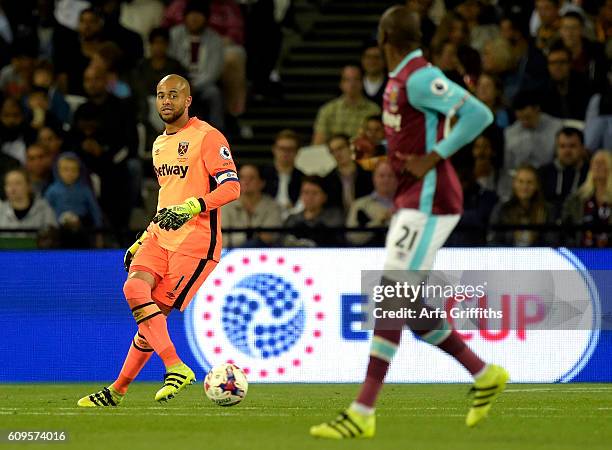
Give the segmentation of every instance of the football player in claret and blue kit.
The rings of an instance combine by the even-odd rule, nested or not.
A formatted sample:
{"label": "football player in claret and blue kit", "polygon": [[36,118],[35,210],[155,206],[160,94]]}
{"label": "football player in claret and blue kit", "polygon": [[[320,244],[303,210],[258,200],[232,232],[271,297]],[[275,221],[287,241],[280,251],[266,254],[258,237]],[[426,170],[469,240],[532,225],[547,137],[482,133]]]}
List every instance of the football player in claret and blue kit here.
{"label": "football player in claret and blue kit", "polygon": [[[410,273],[417,276],[432,269],[434,257],[458,222],[462,211],[463,196],[459,180],[449,158],[458,150],[476,138],[494,119],[487,107],[447,77],[422,56],[419,16],[402,6],[395,6],[385,11],[379,23],[378,38],[390,72],[384,95],[383,118],[388,148],[388,159],[399,181],[394,201],[396,209],[386,240],[385,273],[382,284],[394,284],[393,275]],[[370,356],[365,380],[355,401],[334,420],[311,427],[310,432],[314,437],[336,439],[373,437],[375,433],[375,403],[384,381],[390,363],[399,345],[402,331],[406,325],[423,341],[437,347],[456,359],[474,378],[472,405],[466,417],[466,424],[471,427],[486,417],[494,401],[505,388],[509,375],[502,367],[485,363],[467,345],[446,319],[433,314],[427,318],[392,319],[376,320],[370,351]],[[449,133],[451,118],[457,119]],[[419,308],[432,308],[421,301]]]}

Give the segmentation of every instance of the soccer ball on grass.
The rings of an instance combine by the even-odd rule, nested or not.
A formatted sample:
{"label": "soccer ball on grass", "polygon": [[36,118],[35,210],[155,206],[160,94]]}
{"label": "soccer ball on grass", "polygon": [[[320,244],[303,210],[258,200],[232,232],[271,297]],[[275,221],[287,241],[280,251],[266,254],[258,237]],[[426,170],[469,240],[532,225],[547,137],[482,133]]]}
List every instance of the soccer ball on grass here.
{"label": "soccer ball on grass", "polygon": [[211,369],[207,375],[204,382],[204,390],[208,398],[214,403],[220,406],[232,406],[241,402],[246,396],[248,389],[248,382],[245,374],[238,366],[228,363],[223,363]]}

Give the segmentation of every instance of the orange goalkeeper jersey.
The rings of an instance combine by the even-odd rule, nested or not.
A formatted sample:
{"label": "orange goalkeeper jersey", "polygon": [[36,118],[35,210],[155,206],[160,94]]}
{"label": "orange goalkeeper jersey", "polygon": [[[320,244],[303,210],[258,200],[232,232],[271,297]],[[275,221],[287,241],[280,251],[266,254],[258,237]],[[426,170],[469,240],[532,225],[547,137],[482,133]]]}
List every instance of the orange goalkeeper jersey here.
{"label": "orange goalkeeper jersey", "polygon": [[169,206],[181,204],[190,197],[203,198],[207,209],[186,223],[177,230],[163,230],[156,224],[151,223],[147,230],[157,237],[160,246],[168,250],[191,256],[219,261],[222,247],[221,222],[221,206],[238,198],[240,190],[236,169],[227,141],[223,134],[207,123],[193,117],[184,127],[174,134],[162,134],[153,143],[153,165],[160,186],[157,210]]}

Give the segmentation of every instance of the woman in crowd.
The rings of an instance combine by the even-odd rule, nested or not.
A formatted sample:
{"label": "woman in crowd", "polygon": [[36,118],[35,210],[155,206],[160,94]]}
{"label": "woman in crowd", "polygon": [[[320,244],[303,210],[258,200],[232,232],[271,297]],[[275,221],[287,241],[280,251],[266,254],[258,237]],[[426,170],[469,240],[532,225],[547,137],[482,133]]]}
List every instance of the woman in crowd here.
{"label": "woman in crowd", "polygon": [[612,224],[612,156],[609,150],[601,150],[596,152],[591,160],[589,172],[586,179],[577,192],[568,198],[565,203],[563,213],[563,222],[569,225],[584,225],[587,229],[570,233],[569,245],[585,247],[609,247],[611,240],[611,232],[604,230]]}
{"label": "woman in crowd", "polygon": [[503,130],[515,120],[510,110],[504,106],[502,96],[503,85],[502,84],[501,79],[494,75],[487,73],[482,73],[477,80],[475,95],[476,94],[477,98],[487,105],[495,115],[495,125]]}
{"label": "woman in crowd", "polygon": [[[545,201],[541,189],[536,169],[528,165],[521,165],[516,171],[512,184],[512,197],[506,202],[498,203],[492,212],[491,225],[542,225],[551,223],[553,215],[552,208]],[[507,231],[494,231],[489,234],[488,240],[490,244],[497,245],[522,247],[544,245],[552,245],[554,240],[551,234],[533,230],[516,229]]]}

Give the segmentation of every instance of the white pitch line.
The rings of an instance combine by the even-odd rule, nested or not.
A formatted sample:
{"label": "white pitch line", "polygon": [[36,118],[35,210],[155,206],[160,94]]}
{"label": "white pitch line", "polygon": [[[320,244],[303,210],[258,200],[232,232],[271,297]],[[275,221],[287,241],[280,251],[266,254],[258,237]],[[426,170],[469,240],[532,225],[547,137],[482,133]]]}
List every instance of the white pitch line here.
{"label": "white pitch line", "polygon": [[[157,407],[122,408],[118,410],[114,408],[96,408],[82,409],[75,407],[60,407],[51,409],[54,411],[70,411],[75,412],[79,411],[84,414],[94,411],[111,411],[130,412],[130,414],[143,410],[157,412],[162,412],[170,414],[188,414],[221,415],[232,416],[238,414],[238,411],[248,409],[246,408],[235,409],[233,414],[231,411],[222,411],[216,412],[212,410],[196,409],[191,410]],[[453,407],[449,406],[432,407],[398,406],[393,408],[392,411],[461,411],[467,408],[469,405]],[[515,407],[503,405],[504,410],[547,410],[551,411],[564,410],[566,408],[548,407],[544,406],[540,407]],[[312,410],[321,408],[307,407],[293,407],[289,408],[276,408],[280,415],[283,411],[290,410]],[[0,407],[0,411],[26,413],[19,408],[11,407]],[[28,408],[28,411],[34,411],[48,412],[49,408],[45,407],[39,407],[35,409]],[[249,411],[261,410],[261,408],[255,407],[249,407]],[[612,410],[612,407],[601,407],[600,410]],[[382,415],[386,413],[381,411]],[[269,415],[277,415],[275,413]]]}
{"label": "white pitch line", "polygon": [[[510,414],[500,410],[501,417],[512,417],[542,419],[567,418],[574,418],[575,414],[549,414],[545,415],[527,414]],[[72,416],[91,417],[94,415],[83,414],[79,412],[70,412],[66,411],[60,412],[31,412],[33,411],[16,414],[23,416]],[[199,417],[212,417],[225,416],[229,414],[209,413],[204,414],[178,413],[167,413],[160,412],[156,413],[152,413],[153,416],[176,416]],[[106,416],[98,415],[94,417],[127,416],[134,417],[133,412],[123,411],[114,411],[111,415]],[[287,414],[254,414],[249,417],[295,417],[295,415]],[[465,414],[456,414],[440,413],[424,416],[427,417],[465,417]],[[601,419],[602,415],[587,415],[581,414],[580,418],[594,418]],[[394,417],[415,417],[415,415],[405,414],[396,414],[391,415]],[[0,416],[7,415],[16,415],[12,412],[4,411],[0,411]]]}
{"label": "white pitch line", "polygon": [[578,392],[591,392],[608,391],[612,390],[612,387],[602,387],[588,388],[536,388],[516,389],[510,388],[505,391],[505,393],[524,392]]}
{"label": "white pitch line", "polygon": [[[90,414],[78,411],[71,412],[67,411],[57,411],[53,412],[49,411],[27,411],[15,413],[15,411],[0,411],[0,415],[11,415],[15,416],[34,415],[70,416],[93,417],[130,416],[134,417],[134,411],[114,411],[114,410],[106,416]],[[232,414],[226,413],[206,413],[200,412],[196,413],[176,412],[160,412],[162,411],[149,413],[149,415],[158,416],[178,416],[201,417],[233,416]],[[250,414],[249,417],[270,417],[293,416],[289,414],[265,414],[259,413],[257,414]]]}

